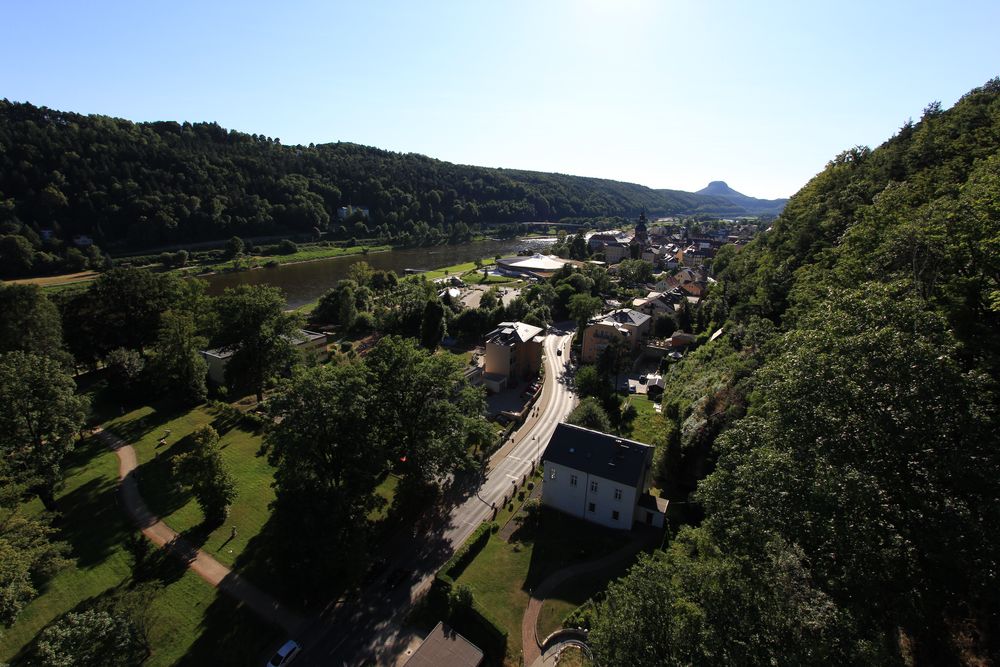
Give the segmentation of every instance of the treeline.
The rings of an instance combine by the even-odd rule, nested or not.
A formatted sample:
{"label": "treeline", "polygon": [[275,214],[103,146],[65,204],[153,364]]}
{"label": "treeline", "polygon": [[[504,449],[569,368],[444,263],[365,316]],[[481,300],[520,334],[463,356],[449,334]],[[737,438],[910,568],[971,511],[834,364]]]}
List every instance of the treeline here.
{"label": "treeline", "polygon": [[[346,143],[284,147],[279,139],[227,130],[214,123],[134,122],[102,116],[87,116],[2,100],[0,110],[0,234],[20,241],[0,240],[4,268],[12,275],[52,270],[54,261],[67,262],[67,269],[84,267],[72,239],[85,234],[103,248],[115,251],[256,235],[328,235],[334,238],[372,238],[405,245],[463,241],[482,224],[636,215],[642,208],[652,214],[682,213],[743,214],[749,212],[725,199],[585,177],[457,165],[414,154],[402,154]],[[351,207],[346,218],[338,215],[340,207]]]}
{"label": "treeline", "polygon": [[693,664],[990,664],[1000,655],[997,574],[1000,563],[1000,464],[997,417],[1000,337],[1000,80],[992,80],[945,111],[935,104],[878,149],[856,148],[841,154],[793,198],[770,230],[724,261],[701,316],[727,332],[670,370],[663,403],[668,425],[658,444],[660,478],[691,519],[664,550],[644,559],[598,603],[590,637],[601,665]]}

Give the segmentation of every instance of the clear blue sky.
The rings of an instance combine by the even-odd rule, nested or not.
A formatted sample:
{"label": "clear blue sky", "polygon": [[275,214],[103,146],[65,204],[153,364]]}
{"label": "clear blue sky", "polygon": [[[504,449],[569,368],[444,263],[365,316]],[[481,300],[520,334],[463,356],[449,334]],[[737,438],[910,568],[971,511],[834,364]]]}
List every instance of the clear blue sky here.
{"label": "clear blue sky", "polygon": [[225,127],[281,138],[283,143],[350,141],[463,163],[598,176],[693,191],[718,178],[749,195],[767,197],[790,196],[840,151],[858,144],[878,145],[933,100],[949,107],[965,92],[1000,74],[1000,1],[943,2],[845,1],[582,0],[271,2],[105,2],[0,0],[0,97],[66,110],[148,120],[216,121]]}

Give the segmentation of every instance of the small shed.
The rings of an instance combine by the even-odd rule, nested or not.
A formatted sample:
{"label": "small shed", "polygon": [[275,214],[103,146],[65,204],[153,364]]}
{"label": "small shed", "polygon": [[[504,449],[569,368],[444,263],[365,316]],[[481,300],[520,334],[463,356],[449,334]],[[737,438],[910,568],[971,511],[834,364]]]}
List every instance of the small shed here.
{"label": "small shed", "polygon": [[405,663],[403,667],[480,667],[484,660],[484,655],[481,650],[465,638],[440,621],[423,642]]}

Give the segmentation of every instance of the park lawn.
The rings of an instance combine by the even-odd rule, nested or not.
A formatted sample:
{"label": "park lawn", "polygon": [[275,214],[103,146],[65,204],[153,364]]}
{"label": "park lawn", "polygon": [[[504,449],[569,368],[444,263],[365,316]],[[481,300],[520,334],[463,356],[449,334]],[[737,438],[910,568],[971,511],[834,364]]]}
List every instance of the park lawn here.
{"label": "park lawn", "polygon": [[621,433],[626,437],[647,444],[653,444],[655,439],[665,433],[666,427],[666,422],[663,416],[655,412],[655,403],[645,395],[633,394],[628,399],[637,411],[637,416],[630,424],[628,432]]}
{"label": "park lawn", "polygon": [[[466,262],[464,263],[448,266],[418,274],[424,277],[428,280],[432,280],[448,276],[458,276],[469,271],[476,269],[475,262]],[[483,264],[489,263],[486,259]]]}
{"label": "park lawn", "polygon": [[[232,566],[253,537],[259,533],[270,516],[268,505],[274,499],[273,472],[265,457],[257,455],[262,443],[261,437],[236,426],[206,404],[186,411],[176,411],[168,402],[152,406],[144,406],[109,422],[107,428],[132,444],[137,453],[140,492],[152,512],[179,533],[183,533],[225,565]],[[178,488],[172,478],[170,460],[187,445],[182,440],[200,426],[212,424],[219,433],[224,466],[236,482],[237,494],[226,522],[205,533],[202,511],[191,494]],[[168,429],[170,433],[165,447],[159,447],[159,440]],[[231,538],[232,527],[237,528],[237,537]]]}
{"label": "park lawn", "polygon": [[[63,515],[59,537],[70,545],[73,563],[60,571],[40,589],[41,594],[26,607],[15,623],[0,636],[0,662],[10,661],[29,645],[38,632],[67,612],[116,588],[131,585],[133,557],[125,543],[136,532],[115,500],[118,469],[117,457],[96,438],[88,438],[67,458],[65,484],[57,495],[57,502]],[[152,655],[146,664],[155,666],[176,664],[182,658],[190,664],[204,664],[232,656],[241,656],[236,661],[251,662],[259,659],[265,649],[279,639],[280,631],[252,618],[242,618],[249,615],[193,574],[179,566],[172,568],[173,576],[164,577],[151,605],[152,616],[151,633]],[[41,512],[40,502],[33,500],[20,508],[27,513]],[[242,619],[234,626],[234,618]]]}
{"label": "park lawn", "polygon": [[385,478],[378,486],[375,491],[376,494],[385,500],[385,503],[368,514],[368,518],[373,522],[377,522],[387,518],[393,502],[400,478],[397,475],[390,473]]}
{"label": "park lawn", "polygon": [[620,532],[602,528],[537,505],[532,511],[538,519],[529,518],[511,536],[509,544],[494,534],[483,549],[458,577],[456,584],[470,587],[477,603],[488,612],[508,635],[507,654],[508,661],[520,659],[522,654],[521,621],[529,600],[529,591],[551,574],[567,566],[601,557],[619,548],[627,537]]}

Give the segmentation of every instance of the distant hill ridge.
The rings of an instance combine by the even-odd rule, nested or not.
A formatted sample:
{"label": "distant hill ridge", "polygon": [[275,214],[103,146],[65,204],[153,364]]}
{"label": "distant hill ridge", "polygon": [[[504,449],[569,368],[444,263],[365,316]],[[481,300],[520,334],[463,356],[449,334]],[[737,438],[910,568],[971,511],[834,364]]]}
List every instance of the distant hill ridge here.
{"label": "distant hill ridge", "polygon": [[[781,207],[759,205],[762,200],[707,195],[580,176],[453,164],[416,154],[404,154],[348,143],[284,146],[279,139],[225,129],[215,123],[135,122],[106,116],[77,114],[0,99],[0,222],[4,234],[19,233],[40,249],[39,237],[69,240],[80,234],[90,237],[103,248],[147,248],[244,236],[330,232],[336,238],[376,239],[401,244],[429,244],[466,239],[476,225],[616,216],[699,214],[730,216],[778,213]],[[342,220],[337,211],[352,204],[369,212]]]}
{"label": "distant hill ridge", "polygon": [[733,189],[724,181],[712,181],[704,188],[694,194],[724,198],[751,210],[776,214],[781,212],[787,202],[787,198],[770,200],[756,198],[748,196]]}

